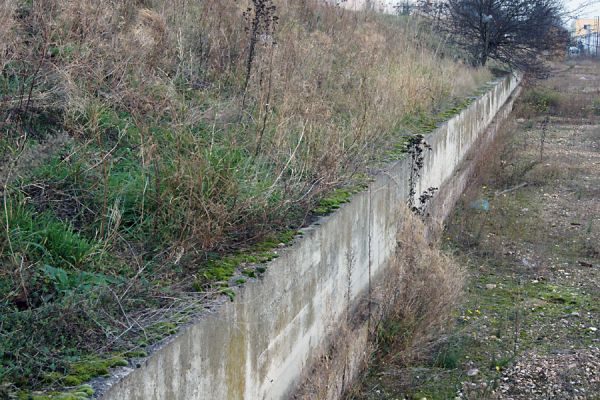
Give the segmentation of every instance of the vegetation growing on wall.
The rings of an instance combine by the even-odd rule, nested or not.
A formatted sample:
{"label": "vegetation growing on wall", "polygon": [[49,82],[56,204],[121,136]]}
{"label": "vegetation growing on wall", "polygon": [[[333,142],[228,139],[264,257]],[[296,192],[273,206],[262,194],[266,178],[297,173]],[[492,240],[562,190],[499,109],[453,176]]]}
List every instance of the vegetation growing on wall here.
{"label": "vegetation growing on wall", "polygon": [[344,201],[328,202],[327,192],[362,180],[367,164],[393,148],[410,125],[408,116],[439,114],[452,109],[490,77],[487,71],[470,68],[437,53],[434,37],[420,21],[352,12],[315,1],[119,1],[54,0],[48,1],[3,0],[0,4],[0,176],[2,201],[0,239],[0,393],[13,393],[41,386],[59,387],[91,352],[104,359],[143,348],[176,330],[176,325],[198,311],[213,294],[235,295],[230,287],[265,271],[250,265],[276,257],[276,247],[291,240],[313,208],[330,211]]}
{"label": "vegetation growing on wall", "polygon": [[410,167],[409,183],[408,206],[412,212],[421,216],[425,216],[427,203],[434,195],[438,188],[434,187],[429,188],[419,195],[417,204],[415,197],[417,196],[416,190],[416,186],[422,172],[424,165],[425,152],[431,150],[431,146],[425,141],[422,134],[418,134],[408,138],[407,153],[410,158],[409,169]]}

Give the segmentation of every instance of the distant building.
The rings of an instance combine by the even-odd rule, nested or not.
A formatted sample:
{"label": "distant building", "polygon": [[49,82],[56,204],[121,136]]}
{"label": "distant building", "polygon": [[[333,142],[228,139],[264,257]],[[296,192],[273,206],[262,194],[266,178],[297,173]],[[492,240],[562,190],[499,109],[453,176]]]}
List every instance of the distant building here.
{"label": "distant building", "polygon": [[598,18],[586,18],[580,19],[575,20],[573,27],[573,31],[575,36],[579,36],[586,35],[589,33],[595,33],[599,32],[600,28],[598,21]]}
{"label": "distant building", "polygon": [[395,14],[402,13],[404,8],[408,7],[409,1],[393,0],[348,0],[344,1],[336,0],[329,0],[330,2],[335,3],[345,8],[355,10],[371,10],[388,14]]}
{"label": "distant building", "polygon": [[579,19],[574,22],[572,32],[572,43],[580,50],[580,54],[585,55],[596,56],[600,56],[600,18],[591,19]]}

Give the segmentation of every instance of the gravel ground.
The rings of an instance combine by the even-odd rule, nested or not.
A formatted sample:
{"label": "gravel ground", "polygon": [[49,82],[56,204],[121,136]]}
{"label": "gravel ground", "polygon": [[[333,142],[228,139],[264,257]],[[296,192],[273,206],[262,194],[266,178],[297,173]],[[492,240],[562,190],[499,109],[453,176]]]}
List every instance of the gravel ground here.
{"label": "gravel ground", "polygon": [[571,399],[575,400],[592,398],[600,394],[600,350],[597,346],[575,351],[566,351],[562,354],[540,355],[533,352],[528,352],[522,355],[517,363],[505,373],[497,390],[499,399],[513,400],[528,399]]}
{"label": "gravel ground", "polygon": [[[540,186],[542,210],[539,214],[544,226],[546,243],[556,248],[563,247],[563,251],[540,249],[541,243],[524,243],[520,246],[540,268],[540,277],[558,285],[587,294],[597,306],[600,299],[600,125],[591,124],[589,120],[581,120],[579,124],[574,124],[572,119],[555,118],[550,121],[545,153],[547,171],[558,173],[556,179]],[[575,307],[573,312],[542,325],[548,339],[544,346],[535,347],[521,354],[513,365],[502,373],[499,386],[495,392],[498,399],[600,399],[600,322],[597,307],[593,307],[591,312],[583,312]],[[549,84],[561,89],[560,82],[569,82],[561,88],[575,97],[592,89],[599,91],[600,65],[587,65],[556,75]],[[535,152],[535,146],[529,145],[524,153]]]}

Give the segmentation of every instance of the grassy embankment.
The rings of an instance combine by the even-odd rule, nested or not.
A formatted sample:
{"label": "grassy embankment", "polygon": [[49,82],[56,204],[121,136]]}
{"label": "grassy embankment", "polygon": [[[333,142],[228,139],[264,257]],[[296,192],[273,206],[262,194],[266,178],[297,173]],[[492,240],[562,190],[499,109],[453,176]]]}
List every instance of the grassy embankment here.
{"label": "grassy embankment", "polygon": [[144,348],[169,334],[216,293],[235,294],[230,288],[265,271],[255,264],[276,257],[275,247],[291,240],[313,210],[324,214],[348,199],[352,187],[364,181],[367,165],[397,156],[407,133],[431,129],[437,121],[453,112],[490,77],[487,71],[471,69],[443,54],[442,47],[419,21],[347,11],[312,1],[279,2],[258,11],[241,1],[110,1],[58,0],[48,1],[2,0],[0,7],[0,176],[3,203],[0,234],[0,395],[34,388],[76,386],[135,355],[144,355]]}

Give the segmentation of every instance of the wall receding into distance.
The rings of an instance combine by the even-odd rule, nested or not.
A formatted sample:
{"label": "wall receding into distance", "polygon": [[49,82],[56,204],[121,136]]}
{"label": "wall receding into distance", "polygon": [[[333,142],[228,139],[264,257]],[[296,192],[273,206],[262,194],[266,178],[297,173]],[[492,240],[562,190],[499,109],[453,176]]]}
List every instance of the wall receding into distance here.
{"label": "wall receding into distance", "polygon": [[[330,339],[336,335],[336,328],[349,310],[360,310],[359,302],[377,280],[383,279],[396,249],[396,235],[398,227],[398,205],[408,200],[408,159],[393,163],[377,175],[366,191],[355,195],[351,202],[304,230],[304,235],[288,248],[281,250],[280,257],[269,263],[267,272],[260,279],[246,284],[237,294],[234,301],[225,303],[215,311],[203,316],[195,323],[184,328],[141,364],[138,369],[124,368],[117,371],[117,375],[103,383],[104,388],[98,392],[104,400],[278,399],[290,398],[305,379]],[[518,79],[512,75],[497,82],[493,88],[426,138],[433,149],[426,154],[422,178],[417,187],[417,195],[429,187],[441,188],[432,203],[431,215],[439,221],[446,217],[465,187],[475,158],[495,134],[498,127],[511,110]],[[338,387],[331,388],[329,397],[336,397],[358,369],[358,363],[366,343],[365,319],[358,319],[356,332],[348,359],[347,368]]]}

